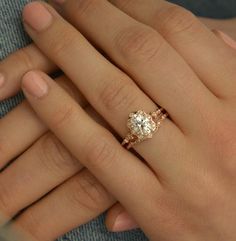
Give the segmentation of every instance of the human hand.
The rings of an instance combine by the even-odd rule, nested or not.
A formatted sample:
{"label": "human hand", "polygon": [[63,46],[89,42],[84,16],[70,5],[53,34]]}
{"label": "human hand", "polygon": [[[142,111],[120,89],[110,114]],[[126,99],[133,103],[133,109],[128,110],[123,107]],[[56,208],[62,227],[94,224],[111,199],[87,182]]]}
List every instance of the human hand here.
{"label": "human hand", "polygon": [[[39,54],[37,49],[33,49],[36,47],[32,46],[32,50],[30,45],[29,49],[27,49],[25,53],[15,55],[11,56],[14,59],[20,60],[16,66],[20,68],[20,69],[14,68],[15,72],[9,71],[8,80],[17,80],[21,78],[16,78],[15,73],[19,77],[19,73],[16,73],[16,70],[21,70],[21,75],[26,71],[30,69],[31,68],[38,68],[48,72],[49,70],[51,71],[55,69],[55,66],[49,61],[45,61],[44,57]],[[111,211],[108,220],[108,227],[112,223],[117,216],[117,212],[118,214],[122,208],[118,205],[117,204],[116,208]],[[9,87],[13,87],[15,88],[11,88],[7,89],[7,88],[1,90],[9,90],[7,91],[17,90],[19,85],[19,81],[8,81],[8,83],[13,84],[12,86],[8,85]],[[7,65],[11,67],[13,65],[9,64],[6,64],[5,60],[4,62],[4,66],[6,69]],[[131,226],[125,227],[128,228],[132,227],[135,225],[131,222]],[[14,86],[15,83],[18,84],[17,89],[16,87],[15,89],[16,85]],[[24,120],[26,116],[22,116]],[[7,60],[13,60],[9,58],[8,58]],[[124,225],[123,224],[123,229],[125,229]],[[7,120],[5,123],[9,121]],[[22,130],[22,128],[19,129]],[[19,67],[24,67],[22,68]]]}
{"label": "human hand", "polygon": [[[1,154],[0,167],[1,171],[0,180],[0,227],[10,220],[13,224],[17,223],[20,228],[19,235],[15,235],[17,241],[21,240],[19,236],[21,233],[23,241],[30,240],[53,240],[70,230],[87,222],[96,217],[114,204],[115,200],[113,196],[109,194],[93,175],[81,165],[78,159],[72,156],[63,145],[48,129],[35,114],[26,101],[22,103],[7,115],[7,116],[0,120],[0,138]],[[30,68],[24,60],[26,55],[32,50],[31,46],[10,56],[0,64],[0,68],[5,75],[13,80],[17,80]],[[56,82],[66,90],[96,121],[106,126],[104,121],[88,104],[74,85],[64,75],[56,79]],[[41,67],[49,67],[47,59],[41,56],[38,50],[34,50],[31,56],[34,61],[30,65],[32,69],[37,68],[36,60],[41,59]],[[3,234],[9,240],[13,241],[12,233],[16,234],[16,229],[9,229],[0,230],[1,241]],[[14,71],[10,71],[14,65]],[[26,238],[24,234],[30,235]],[[5,169],[1,169],[6,165]]]}
{"label": "human hand", "polygon": [[[171,119],[165,121],[158,133],[150,140],[136,146],[135,150],[146,160],[147,165],[129,152],[123,149],[109,131],[97,124],[57,85],[48,76],[39,72],[30,72],[24,77],[23,86],[27,97],[35,110],[74,155],[80,157],[82,162],[127,209],[151,240],[176,240],[177,235],[183,240],[234,240],[236,236],[234,228],[235,216],[232,212],[235,207],[236,196],[234,191],[235,179],[234,175],[235,151],[235,93],[234,89],[235,61],[235,53],[207,29],[200,24],[191,14],[166,2],[158,2],[158,5],[151,5],[146,1],[144,6],[148,11],[136,11],[140,6],[137,1],[133,4],[126,5],[126,11],[139,20],[138,22],[114,8],[106,1],[81,2],[76,6],[77,1],[66,1],[64,7],[70,14],[73,23],[89,38],[102,48],[124,72],[122,72],[104,59],[81,35],[50,8],[45,12],[40,4],[36,3],[27,6],[24,13],[27,30],[38,46],[54,60],[80,89],[93,106],[114,128],[123,138],[126,133],[125,122],[129,113],[138,109],[153,111],[158,103],[169,112]],[[154,11],[155,17],[159,17],[158,25],[153,25],[165,38],[149,27]],[[58,29],[68,37],[63,39],[56,36]],[[33,12],[37,12],[43,21],[39,22]],[[128,77],[131,76],[141,89]],[[62,107],[61,99],[65,100]]]}
{"label": "human hand", "polygon": [[[34,233],[37,239],[42,240],[50,238],[54,239],[68,231],[80,225],[89,221],[115,203],[110,194],[98,196],[89,185],[90,184],[102,190],[101,186],[93,176],[85,170],[82,170],[82,165],[74,158],[72,159],[70,154],[66,149],[38,118],[26,101],[25,101],[0,121],[1,137],[1,157],[0,168],[7,166],[2,172],[0,178],[1,187],[0,190],[1,215],[6,216],[0,222],[1,225],[12,219],[18,213],[24,209],[26,210],[17,218],[18,225],[24,228],[27,233]],[[39,69],[48,73],[54,72],[58,68],[49,59],[42,54],[36,46],[32,44],[12,54],[4,60],[0,62],[0,70],[6,81],[1,90],[1,97],[7,97],[19,90],[20,82],[21,77],[28,71],[34,69]],[[88,104],[77,90],[64,75],[55,80],[72,95],[94,119],[105,126],[106,124]],[[60,212],[54,212],[48,209],[53,202],[63,200],[65,196],[71,196],[71,200],[67,200]],[[66,212],[67,208],[74,207],[66,202],[72,202],[74,198],[78,201],[76,213],[71,209]],[[52,216],[41,215],[42,209],[46,213],[51,211]],[[79,197],[73,195],[69,195],[69,192],[78,193]],[[117,204],[114,208],[116,214],[119,212]],[[52,228],[48,229],[48,223],[53,223]],[[83,186],[87,185],[87,190],[82,190]],[[73,186],[69,184],[75,179]],[[82,208],[83,203],[88,205]],[[84,213],[83,217],[77,214]],[[41,229],[37,228],[40,222]],[[61,222],[55,222],[55,220],[61,220]],[[56,208],[58,204],[52,205]],[[50,201],[47,204],[46,199]],[[55,192],[51,192],[54,188]]]}

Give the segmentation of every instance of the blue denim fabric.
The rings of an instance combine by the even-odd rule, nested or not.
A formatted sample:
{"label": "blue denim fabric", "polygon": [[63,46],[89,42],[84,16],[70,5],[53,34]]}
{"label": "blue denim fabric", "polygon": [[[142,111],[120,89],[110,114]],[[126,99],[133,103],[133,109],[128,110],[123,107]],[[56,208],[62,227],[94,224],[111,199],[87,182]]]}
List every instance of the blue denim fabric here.
{"label": "blue denim fabric", "polygon": [[[31,0],[0,0],[0,60],[4,58],[12,52],[30,43],[30,40],[24,32],[21,22],[21,13],[22,7]],[[87,224],[70,232],[57,240],[62,241],[143,241],[148,240],[140,230],[138,230],[116,234],[108,233],[104,225],[104,215],[101,216]],[[190,9],[196,14],[203,16],[207,16],[220,18],[224,18],[236,16],[236,0],[173,0],[171,2],[175,2]],[[0,103],[0,118],[7,114],[8,112],[23,100],[23,94],[20,93],[14,97]]]}

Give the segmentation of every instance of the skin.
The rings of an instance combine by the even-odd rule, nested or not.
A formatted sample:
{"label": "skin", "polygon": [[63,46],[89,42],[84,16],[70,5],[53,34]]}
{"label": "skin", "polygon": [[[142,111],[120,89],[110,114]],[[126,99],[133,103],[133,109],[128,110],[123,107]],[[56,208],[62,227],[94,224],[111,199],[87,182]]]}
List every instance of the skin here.
{"label": "skin", "polygon": [[[91,172],[85,169],[83,171],[79,172],[83,166],[76,161],[78,160],[77,150],[71,150],[71,145],[74,145],[66,142],[66,148],[61,144],[61,142],[65,144],[67,134],[63,132],[63,135],[58,137],[62,138],[61,142],[58,142],[56,137],[51,133],[48,133],[44,136],[42,138],[16,161],[16,164],[10,166],[11,168],[7,168],[8,171],[2,172],[6,174],[2,177],[4,181],[0,183],[7,183],[3,186],[2,193],[7,194],[7,186],[9,188],[9,185],[13,187],[12,193],[8,193],[8,196],[3,195],[8,202],[7,205],[4,206],[4,199],[2,202],[5,212],[10,219],[16,212],[25,207],[44,194],[56,187],[58,188],[50,195],[38,202],[19,216],[15,223],[18,226],[22,227],[27,232],[32,233],[36,240],[54,240],[56,237],[79,224],[86,222],[114,204],[116,199],[127,205],[123,206],[130,207],[129,203],[136,201],[135,197],[129,197],[128,200],[124,199],[125,189],[122,195],[123,189],[121,190],[121,184],[117,181],[117,183],[111,183],[111,186],[108,185],[111,180],[108,174],[108,169],[105,169],[107,172],[105,172],[101,166],[96,166],[96,163],[91,163],[92,166]],[[160,98],[160,102],[162,99],[165,108],[173,111],[168,111],[174,117],[172,121],[166,121],[162,129],[164,129],[162,133],[161,130],[150,143],[143,143],[140,146],[137,146],[137,150],[148,162],[153,167],[154,170],[158,168],[158,176],[163,174],[164,180],[167,181],[169,187],[173,188],[179,192],[179,195],[182,198],[183,195],[180,189],[183,188],[184,177],[190,179],[188,172],[193,169],[193,161],[189,165],[188,162],[184,162],[187,170],[184,170],[178,158],[175,163],[178,163],[180,165],[176,167],[175,165],[173,170],[173,155],[176,158],[181,156],[181,158],[186,159],[189,158],[189,151],[183,149],[183,142],[186,142],[186,134],[184,135],[183,140],[177,138],[183,138],[178,136],[181,136],[183,129],[189,134],[191,133],[190,137],[189,136],[188,143],[194,140],[194,144],[196,140],[196,143],[200,140],[202,140],[197,132],[198,131],[199,126],[196,126],[196,124],[192,126],[192,123],[184,123],[187,122],[180,111],[181,116],[178,115],[178,113],[173,112],[174,110],[174,103],[171,101],[172,98],[167,98],[164,94],[176,94],[176,97],[174,99],[179,99],[177,98],[182,93],[180,88],[178,88],[178,85],[175,86],[174,84],[170,82],[173,76],[164,76],[164,72],[168,73],[168,68],[177,68],[177,73],[182,73],[182,71],[186,71],[185,81],[187,80],[187,77],[193,81],[193,83],[196,83],[196,86],[188,86],[189,84],[187,82],[183,83],[186,88],[192,89],[191,88],[196,89],[196,93],[189,93],[192,100],[196,94],[208,99],[208,97],[212,94],[212,98],[214,93],[214,96],[217,95],[217,97],[222,94],[222,98],[226,92],[226,97],[231,96],[231,89],[228,86],[232,86],[232,77],[227,86],[227,89],[221,92],[220,84],[223,83],[218,81],[214,85],[210,84],[214,82],[210,81],[212,79],[209,77],[209,80],[207,78],[203,80],[206,81],[207,85],[212,85],[211,91],[204,89],[202,84],[201,88],[197,83],[203,83],[189,70],[186,70],[186,67],[179,56],[186,58],[196,69],[198,65],[192,58],[192,55],[200,54],[200,53],[193,53],[192,46],[185,46],[187,48],[183,50],[183,46],[180,43],[181,41],[177,42],[176,37],[171,41],[172,34],[170,36],[165,36],[169,44],[174,45],[178,49],[178,54],[173,51],[173,49],[168,46],[166,50],[170,51],[170,56],[177,59],[173,59],[178,61],[173,61],[168,60],[166,64],[158,62],[158,64],[162,68],[163,73],[161,72],[156,74],[163,77],[163,80],[168,81],[167,84],[168,88],[166,86],[164,89],[160,82],[154,84],[159,84],[157,86],[160,87],[160,92],[158,92],[158,98]],[[52,35],[52,39],[50,41],[54,41],[53,35],[54,28],[52,27],[46,31],[49,31],[50,34],[47,35],[41,32],[36,34],[28,26],[27,29],[42,51],[45,51],[58,66],[66,72],[69,77],[77,85],[89,101],[94,107],[112,126],[122,136],[124,136],[127,130],[125,129],[125,122],[127,118],[128,109],[125,109],[124,115],[116,117],[121,119],[114,120],[114,118],[111,118],[115,113],[110,113],[114,107],[116,108],[124,108],[128,106],[124,106],[125,103],[123,103],[123,106],[117,106],[120,102],[112,103],[112,108],[108,106],[103,106],[93,98],[96,98],[97,96],[94,97],[93,94],[88,94],[93,91],[88,89],[92,85],[86,86],[88,84],[82,80],[82,83],[77,83],[78,81],[75,80],[80,79],[83,80],[88,78],[92,79],[90,81],[95,81],[90,83],[95,85],[96,79],[93,79],[94,76],[89,77],[89,70],[91,68],[85,67],[89,65],[80,62],[81,54],[84,54],[84,56],[90,56],[85,60],[93,60],[95,66],[100,66],[101,70],[105,66],[106,73],[99,73],[99,79],[102,77],[106,79],[107,73],[109,76],[114,76],[115,80],[115,83],[120,84],[117,82],[121,78],[123,82],[121,83],[127,85],[127,88],[132,88],[131,92],[141,97],[137,97],[137,103],[132,102],[133,105],[128,107],[133,111],[133,109],[139,109],[142,106],[144,109],[153,110],[155,108],[155,104],[149,98],[133,84],[133,81],[141,81],[141,78],[145,80],[144,86],[141,87],[145,89],[145,93],[148,87],[148,92],[151,91],[149,78],[146,79],[146,74],[148,71],[144,69],[143,77],[140,73],[136,73],[136,68],[132,69],[133,58],[130,63],[126,63],[127,65],[123,66],[124,72],[117,71],[117,69],[112,64],[108,63],[99,55],[89,45],[82,37],[76,33],[66,22],[64,25],[59,17],[54,11],[50,9],[58,25],[54,25],[66,32],[69,29],[68,36],[74,36],[73,41],[82,41],[82,48],[78,50],[79,54],[72,54],[75,61],[74,62],[70,55],[70,59],[65,60],[62,57],[66,57],[67,50],[70,53],[68,47],[63,50],[61,58],[59,55],[57,59],[54,59],[55,52],[52,52],[57,50],[53,50],[53,48],[48,49],[49,46],[47,47],[48,39]],[[5,147],[4,150],[8,150],[3,153],[5,154],[4,158],[1,160],[3,162],[2,165],[6,164],[11,159],[20,153],[34,142],[41,135],[47,131],[47,127],[39,121],[28,105],[24,103],[20,108],[14,111],[10,115],[3,119],[3,126],[8,128],[3,128],[4,141],[2,143],[7,143],[5,140],[9,140],[8,143],[12,143],[12,141],[15,141],[16,147],[14,150],[8,149]],[[83,18],[77,19],[78,16],[75,11],[82,10],[82,6],[76,6],[81,8],[75,8],[73,0],[64,5],[63,8],[61,9],[64,16],[69,19],[76,27],[93,41],[98,41],[98,43],[103,50],[106,51],[114,61],[117,61],[118,64],[122,64],[122,59],[118,59],[119,53],[112,53],[110,46],[111,43],[108,37],[104,43],[106,46],[103,46],[101,41],[97,37],[96,29],[92,29],[91,33],[86,32],[86,24],[90,25],[84,21]],[[209,35],[209,31],[207,31],[201,26],[196,34],[199,34],[203,39],[203,43],[196,42],[191,44],[198,44],[203,50],[208,52],[213,59],[213,48],[222,49],[222,54],[226,56],[224,60],[225,61],[233,58],[232,50],[226,47],[223,43],[216,39],[213,34]],[[136,176],[138,183],[141,184],[140,193],[136,193],[134,180],[127,180],[136,195],[139,194],[142,201],[144,198],[149,197],[147,188],[151,183],[155,184],[151,187],[156,189],[157,186],[164,188],[161,186],[159,180],[154,180],[154,177],[151,175],[150,170],[145,165],[138,164],[140,170],[145,170],[145,175],[144,172],[140,172],[140,175]],[[23,128],[25,125],[28,126],[28,124],[33,127],[31,128],[32,132],[27,138],[24,138],[25,141],[19,143],[19,140],[9,135],[11,134],[4,130],[9,130],[9,126],[11,126],[11,132],[13,133],[12,126],[15,126],[11,124],[16,119],[16,116],[29,117],[27,118],[27,124],[25,122],[19,124],[20,125],[13,127],[19,130],[19,136],[26,134]],[[73,93],[72,95],[87,112],[92,112],[93,117],[96,112],[93,109],[90,111],[91,107],[87,108],[87,103],[82,98],[77,98],[80,95],[77,91],[74,91],[75,87],[71,85],[68,87],[68,80],[63,77],[58,82],[71,93],[71,89]],[[138,6],[137,13],[134,11],[136,8],[130,4],[130,8],[119,5],[119,1],[113,3],[118,5],[122,10],[127,11],[130,15],[142,22],[146,23],[147,25],[151,25],[151,22],[147,21],[145,16],[142,16],[142,6],[139,3]],[[68,105],[63,105],[64,107],[73,105],[72,106],[76,106],[77,109],[77,104],[71,99],[59,87],[53,84],[50,79],[41,73],[33,73],[36,74],[37,78],[41,75],[52,88],[52,90],[57,89],[55,90],[56,96],[61,92],[63,100],[68,100]],[[121,172],[127,167],[128,172],[128,166],[131,168],[130,172],[132,172],[133,168],[137,166],[137,158],[126,153],[118,147],[117,143],[112,138],[114,146],[111,146],[118,148],[122,155],[124,155],[124,159],[130,159],[125,161],[123,164],[120,164],[122,167]],[[55,69],[55,65],[53,64],[49,60],[44,62],[44,61],[33,63],[32,67],[42,69],[43,71],[49,72]],[[68,201],[65,200],[65,203],[59,204],[63,206],[60,207],[61,213],[58,213],[57,206],[52,210],[52,206],[59,202],[55,201],[64,196],[70,196],[73,193],[80,193],[79,197],[74,197]],[[60,160],[55,162],[55,158],[52,158],[58,152],[58,149],[48,148],[48,145],[41,144],[45,143],[45,140],[49,140],[49,144],[52,139],[53,146],[54,147],[54,143],[60,143],[55,146],[61,150],[63,150],[64,155],[58,158]],[[39,168],[35,168],[35,163],[32,163],[32,158],[38,155],[37,153],[41,153],[46,150],[49,154],[44,160],[39,160]],[[56,111],[51,109],[44,108],[46,112],[44,113],[40,112],[42,119],[46,121],[46,124],[50,124],[49,127],[53,127],[58,125],[54,125],[54,123],[52,125],[50,115],[49,115],[50,111]],[[150,218],[141,216],[141,213],[139,219],[136,216],[137,208],[143,210],[143,205],[141,207],[132,207],[130,212],[130,209],[127,210],[131,213],[131,215],[136,217],[138,221],[142,224],[144,220],[148,221]],[[12,202],[16,200],[15,197],[20,194],[15,194],[12,198],[13,190],[19,190],[19,188],[23,188],[18,193],[31,193],[30,198],[26,198],[25,195],[21,195],[22,199],[19,200],[19,203]],[[163,191],[163,196],[159,196],[160,193],[156,194],[155,198],[167,198],[167,200],[172,199],[175,200],[175,198],[178,199],[179,197],[172,197],[172,194],[165,190]],[[162,216],[160,218],[167,218],[168,222],[171,220],[164,216],[164,214],[166,211],[170,212],[171,218],[173,214],[169,209],[177,208],[172,206],[174,204],[169,204],[170,207],[163,207]],[[22,71],[19,71],[17,73],[14,73],[12,75],[16,74],[13,79],[17,80],[19,76],[23,75],[23,73],[29,69],[29,66],[26,65],[22,67]],[[60,221],[55,223],[55,220],[58,220],[61,215],[68,213],[68,217],[64,217],[68,219],[68,227],[65,227],[65,218],[61,224]],[[44,170],[50,171],[48,177],[44,176],[45,183],[39,182],[40,173],[45,173]],[[168,142],[171,146],[175,147],[174,149],[177,149],[175,154],[173,149],[171,153],[165,153],[165,148]],[[150,238],[155,239],[157,234],[154,231],[149,231],[150,227],[144,228],[143,226],[148,226],[148,225],[140,225],[145,230],[148,230],[147,235],[151,232]],[[60,115],[63,114],[63,111],[66,113],[71,113],[66,110],[58,110],[59,115],[55,115],[56,117],[54,121],[57,123],[60,123]],[[188,44],[191,45],[187,38],[189,35],[187,33],[192,30],[188,29],[188,31],[181,31],[181,34],[186,34],[179,39],[183,39],[184,42],[186,40]],[[220,72],[216,74],[225,74],[224,72],[220,73],[222,69],[222,65],[220,69],[219,63],[212,63],[213,66],[210,66]],[[122,210],[121,206],[116,205],[113,213],[116,217]],[[49,101],[50,102],[43,106],[54,106],[56,110],[56,106],[54,106],[56,104],[52,97],[52,99],[48,99],[44,101]],[[81,156],[83,160],[80,161],[87,167],[86,163],[83,162],[88,152],[91,151],[86,149],[84,155],[82,153]],[[53,232],[49,233],[46,232],[46,235],[44,231],[44,235],[41,230],[45,230],[46,227],[52,227]],[[202,174],[201,170],[203,170],[207,168],[204,165],[200,169],[196,179],[199,180]],[[125,71],[130,73],[131,69],[134,76],[132,80],[126,76]],[[25,177],[23,180],[22,173],[31,173],[35,169],[34,175]],[[176,231],[182,232],[182,229],[177,225],[176,229],[179,228],[180,230],[171,230],[172,227],[169,227],[168,231],[172,231],[174,236]],[[43,102],[35,102],[32,104],[35,108],[34,103],[36,104],[36,108],[38,103],[38,109],[36,111],[42,111],[40,107]],[[69,210],[64,207],[71,207],[71,202],[74,203],[74,198],[77,205],[72,209]],[[100,125],[95,125],[95,131],[101,130],[103,134],[104,130]],[[72,158],[68,155],[67,147],[74,154],[75,158]],[[211,150],[212,143],[209,144],[206,134],[203,139],[206,142]],[[201,67],[200,71],[200,76],[205,77],[207,70],[203,71]],[[85,204],[86,204],[90,201],[96,200],[96,204],[94,202],[87,209]],[[211,47],[208,41],[205,40],[210,37],[215,45]],[[84,73],[78,73],[78,70],[76,69],[78,65],[84,70]],[[129,19],[125,18],[124,24],[130,24],[130,20],[134,21],[130,17]],[[197,186],[201,185],[196,180],[193,180],[190,183]],[[180,172],[184,176],[180,178],[176,177],[176,171]],[[63,38],[59,41],[58,46],[60,43],[64,46],[66,39]],[[37,49],[32,49],[43,58],[42,54]],[[169,25],[166,30],[172,30],[175,27]],[[186,156],[182,157],[183,154],[178,153],[181,150],[186,153]],[[102,86],[96,86],[96,89],[98,91],[97,95],[99,95],[99,90],[102,90],[97,88],[101,88]],[[108,98],[115,95],[111,93],[105,95]],[[87,119],[93,128],[95,123],[90,121],[90,119]],[[154,151],[156,151],[156,145],[158,145],[160,149],[156,154]],[[166,139],[166,135],[172,137],[174,140]],[[171,239],[167,239],[168,237],[165,237],[165,234],[163,234],[163,240],[171,240]],[[101,172],[105,175],[104,180],[101,178]],[[143,180],[146,175],[148,179],[147,180],[150,180],[145,182]],[[79,108],[81,112],[75,114],[86,114]],[[19,177],[14,179],[12,182],[12,175]],[[67,180],[65,185],[60,185],[63,181]],[[127,165],[127,161],[133,163],[133,165]],[[32,75],[28,79],[35,79],[35,74],[34,77]],[[29,96],[28,96],[30,101],[36,101]],[[112,90],[116,91],[117,86],[115,85]],[[54,98],[58,99],[58,103],[61,103],[61,100],[54,96]],[[205,158],[198,158],[198,155],[194,158],[201,160]],[[158,30],[164,37],[164,32],[161,32],[161,29]],[[166,3],[161,6],[165,9],[166,8]],[[97,178],[94,178],[94,176],[90,173],[94,171],[94,174]],[[181,215],[172,219],[177,222],[175,218],[180,218]],[[94,192],[94,186],[96,187],[95,190],[99,190],[99,192]],[[216,109],[214,105],[214,110],[219,111],[219,114],[221,110]],[[177,128],[176,123],[183,128]],[[77,66],[73,66],[73,62],[77,63]],[[208,173],[215,177],[215,173]],[[69,178],[74,175],[78,178],[72,177],[76,179]],[[101,185],[97,178],[102,180],[100,180],[103,184]],[[26,181],[32,185],[25,185]],[[48,210],[50,210],[50,219],[48,218],[49,213]],[[102,10],[106,10],[101,8],[99,12],[102,13]],[[94,19],[99,18],[99,16],[94,16]],[[201,103],[197,103],[198,105],[196,106],[197,109]],[[156,158],[161,159],[156,163]],[[117,179],[122,178],[117,174]],[[179,78],[173,78],[176,82]],[[216,119],[212,115],[210,119]],[[85,181],[85,185],[79,185]],[[141,193],[141,187],[143,187],[143,193]],[[9,198],[13,201],[9,204]],[[178,212],[186,212],[182,210],[178,210]],[[156,217],[159,225],[160,220]],[[39,228],[38,224],[44,225]],[[151,9],[148,10],[148,13],[151,13]],[[86,11],[85,14],[92,14]],[[8,63],[5,66],[12,66]],[[66,165],[67,173],[64,170]],[[215,87],[216,84],[219,85],[220,87]],[[202,94],[206,92],[206,97]],[[176,103],[176,105],[182,105],[180,103]],[[100,123],[99,118],[95,118]],[[146,150],[151,150],[149,154]],[[202,56],[199,57],[203,62]],[[186,238],[190,237],[187,233]],[[180,46],[176,44],[176,42],[180,44]],[[36,48],[31,46],[28,48]],[[229,70],[233,71],[229,66]],[[151,98],[153,94],[150,92]],[[120,125],[121,122],[124,123],[123,125]],[[204,125],[200,127],[204,129]],[[43,167],[47,169],[39,169]],[[60,174],[58,178],[58,170]],[[215,186],[217,182],[212,184]],[[83,215],[81,215],[81,211],[83,211]],[[178,220],[182,224],[182,220]],[[158,35],[159,39],[162,36]],[[199,120],[198,114],[196,117]],[[87,115],[82,115],[87,118]],[[68,138],[73,141],[73,138]],[[31,225],[33,220],[34,225]],[[50,220],[46,223],[45,220]],[[153,153],[151,148],[153,146]],[[106,110],[107,107],[110,111]],[[193,198],[196,194],[192,195]],[[182,11],[181,14],[185,14]],[[73,53],[74,49],[71,49]],[[127,57],[133,57],[132,55]],[[1,66],[4,66],[1,62]],[[155,85],[155,91],[157,88]],[[178,93],[174,93],[176,90]],[[206,101],[209,104],[210,101]],[[189,112],[192,106],[190,106]],[[188,128],[188,124],[191,126]],[[52,131],[55,131],[54,127]],[[58,132],[60,128],[57,128]],[[48,166],[45,166],[46,162]],[[51,177],[53,173],[53,179]],[[153,190],[150,190],[150,194]],[[147,213],[150,215],[150,211]],[[143,7],[148,7],[148,5]],[[163,27],[165,27],[165,22]],[[104,38],[104,36],[99,36]],[[20,55],[21,57],[25,55]],[[53,112],[52,117],[55,112]],[[44,149],[39,149],[43,147]],[[59,164],[59,169],[58,169],[58,164]],[[113,190],[113,185],[115,185]],[[78,186],[79,186],[79,191],[78,191]],[[84,190],[86,186],[86,191]],[[157,208],[151,210],[156,210]],[[110,216],[112,220],[112,215]],[[80,23],[82,26],[79,26]],[[118,168],[116,165],[115,168]],[[88,192],[89,189],[91,192]],[[137,199],[139,196],[136,196]],[[113,173],[111,169],[109,169]],[[190,196],[189,199],[191,196],[189,193]]]}

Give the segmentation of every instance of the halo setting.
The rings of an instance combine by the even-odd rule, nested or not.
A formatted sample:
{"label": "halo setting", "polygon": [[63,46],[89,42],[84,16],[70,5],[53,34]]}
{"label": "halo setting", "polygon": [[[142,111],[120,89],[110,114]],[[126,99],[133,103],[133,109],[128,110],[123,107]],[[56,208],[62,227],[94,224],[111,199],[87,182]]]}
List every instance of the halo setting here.
{"label": "halo setting", "polygon": [[127,126],[129,130],[129,132],[125,138],[122,143],[123,146],[127,144],[127,149],[129,149],[136,144],[141,142],[147,139],[152,138],[154,133],[158,130],[161,124],[162,120],[166,119],[168,115],[167,113],[162,113],[163,109],[161,108],[154,112],[150,113],[149,114],[142,110],[139,110],[135,112],[130,113],[129,116],[127,123]]}
{"label": "halo setting", "polygon": [[130,114],[129,117],[127,124],[128,128],[129,128],[131,133],[139,138],[143,139],[144,138],[152,138],[153,133],[156,131],[157,127],[157,126],[152,117],[150,114],[148,114],[141,110],[138,111]]}

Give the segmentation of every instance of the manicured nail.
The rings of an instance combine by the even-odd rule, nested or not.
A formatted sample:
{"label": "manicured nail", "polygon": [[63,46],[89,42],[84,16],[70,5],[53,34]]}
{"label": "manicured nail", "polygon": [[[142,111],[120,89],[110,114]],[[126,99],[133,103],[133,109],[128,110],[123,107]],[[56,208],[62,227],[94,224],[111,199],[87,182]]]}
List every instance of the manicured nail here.
{"label": "manicured nail", "polygon": [[222,40],[231,47],[235,49],[236,49],[236,41],[233,39],[228,35],[222,31],[218,30],[215,30],[215,33],[220,37],[221,37]]}
{"label": "manicured nail", "polygon": [[45,30],[51,25],[53,18],[51,14],[43,5],[43,4],[36,2],[35,2],[28,4],[24,9],[23,16],[25,23],[35,30],[37,31],[41,31]]}
{"label": "manicured nail", "polygon": [[3,85],[5,84],[5,79],[4,75],[0,73],[0,88],[4,86]]}
{"label": "manicured nail", "polygon": [[25,91],[32,96],[37,98],[41,98],[48,94],[48,86],[46,82],[38,73],[33,72],[29,72],[23,77],[22,86],[23,90]]}
{"label": "manicured nail", "polygon": [[120,232],[134,229],[138,228],[138,226],[129,215],[127,212],[123,212],[119,214],[116,219],[112,228],[112,231],[115,232]]}

